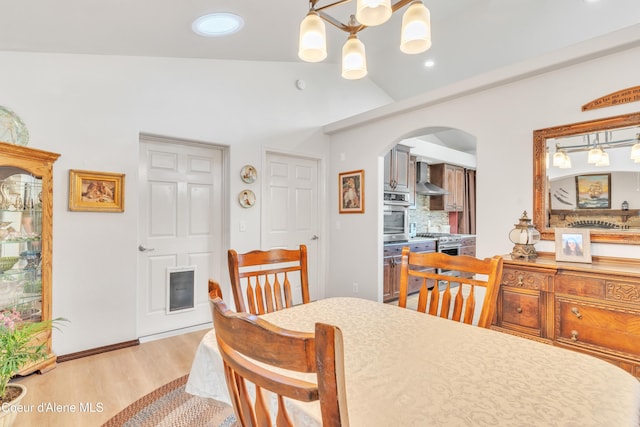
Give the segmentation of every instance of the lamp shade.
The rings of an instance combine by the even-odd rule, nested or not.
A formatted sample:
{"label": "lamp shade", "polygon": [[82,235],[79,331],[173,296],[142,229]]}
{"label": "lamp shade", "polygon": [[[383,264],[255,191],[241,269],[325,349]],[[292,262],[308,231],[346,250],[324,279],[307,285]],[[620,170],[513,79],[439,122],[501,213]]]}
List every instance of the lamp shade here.
{"label": "lamp shade", "polygon": [[343,47],[342,54],[342,77],[346,79],[351,79],[351,80],[363,78],[367,75],[367,69],[365,47],[363,43],[359,40],[355,34],[351,34]]}
{"label": "lamp shade", "polygon": [[361,25],[371,26],[375,26],[383,24],[392,16],[391,0],[357,0],[356,13],[356,18]]}
{"label": "lamp shade", "polygon": [[610,165],[609,154],[605,152],[603,150],[599,160],[596,162],[595,166],[608,166]]}
{"label": "lamp shade", "polygon": [[640,159],[640,142],[639,142],[635,144],[634,144],[631,149],[631,153],[630,158],[634,160],[636,160]]}
{"label": "lamp shade", "polygon": [[403,16],[400,48],[402,52],[409,54],[416,54],[424,52],[431,47],[431,36],[430,13],[421,0],[415,0],[406,11]]}
{"label": "lamp shade", "polygon": [[556,151],[553,156],[553,166],[560,167],[564,162],[564,153],[561,151]]}
{"label": "lamp shade", "polygon": [[299,44],[298,57],[307,62],[318,62],[323,60],[327,57],[325,24],[315,11],[310,11],[300,24]]}
{"label": "lamp shade", "polygon": [[593,148],[588,151],[588,155],[587,162],[590,164],[594,164],[598,163],[601,159],[603,152],[599,147],[594,147],[596,148]]}
{"label": "lamp shade", "polygon": [[559,166],[560,169],[570,169],[572,166],[571,159],[567,154],[563,152],[563,162]]}

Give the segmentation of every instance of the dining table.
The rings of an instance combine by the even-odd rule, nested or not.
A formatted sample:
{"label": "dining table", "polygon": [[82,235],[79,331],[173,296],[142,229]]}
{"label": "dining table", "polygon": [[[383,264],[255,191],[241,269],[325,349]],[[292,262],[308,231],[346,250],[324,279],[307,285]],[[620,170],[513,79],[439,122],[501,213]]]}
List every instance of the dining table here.
{"label": "dining table", "polygon": [[[356,427],[425,426],[640,426],[640,383],[637,378],[609,362],[581,353],[505,333],[457,322],[389,304],[349,297],[323,299],[262,315],[263,319],[283,328],[313,333],[316,321],[337,325],[343,332],[345,377],[349,424]],[[213,329],[204,335],[197,349],[186,386],[187,393],[231,403],[225,380],[223,365]],[[319,402],[286,401],[295,426],[322,426]],[[298,374],[300,378],[315,379],[314,374]]]}

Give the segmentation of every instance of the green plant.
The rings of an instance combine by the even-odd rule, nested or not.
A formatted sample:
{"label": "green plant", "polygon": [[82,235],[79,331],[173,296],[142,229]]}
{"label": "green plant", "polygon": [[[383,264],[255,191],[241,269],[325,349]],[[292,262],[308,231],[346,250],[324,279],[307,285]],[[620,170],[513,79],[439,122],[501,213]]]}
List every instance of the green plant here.
{"label": "green plant", "polygon": [[4,401],[5,396],[7,392],[7,385],[12,377],[18,373],[20,369],[30,362],[34,362],[44,359],[47,355],[47,347],[45,343],[37,343],[36,336],[40,333],[51,329],[57,322],[65,320],[61,318],[47,321],[35,322],[23,322],[18,312],[14,309],[0,312],[0,401]]}

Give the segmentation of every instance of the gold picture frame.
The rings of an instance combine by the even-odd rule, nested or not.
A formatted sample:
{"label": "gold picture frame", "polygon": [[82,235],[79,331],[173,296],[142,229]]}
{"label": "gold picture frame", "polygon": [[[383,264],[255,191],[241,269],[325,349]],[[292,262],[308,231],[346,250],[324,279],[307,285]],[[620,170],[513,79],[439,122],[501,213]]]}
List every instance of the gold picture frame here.
{"label": "gold picture frame", "polygon": [[591,263],[592,259],[590,247],[590,231],[587,229],[565,228],[555,228],[556,261],[561,261]]}
{"label": "gold picture frame", "polygon": [[339,214],[350,213],[364,213],[364,170],[357,170],[354,171],[339,173]]}
{"label": "gold picture frame", "polygon": [[76,211],[117,212],[124,212],[124,192],[125,174],[110,173],[79,170],[69,170],[69,211]]}
{"label": "gold picture frame", "polygon": [[601,174],[590,174],[578,175],[575,177],[576,183],[576,205],[578,209],[611,209],[611,173],[603,173]]}

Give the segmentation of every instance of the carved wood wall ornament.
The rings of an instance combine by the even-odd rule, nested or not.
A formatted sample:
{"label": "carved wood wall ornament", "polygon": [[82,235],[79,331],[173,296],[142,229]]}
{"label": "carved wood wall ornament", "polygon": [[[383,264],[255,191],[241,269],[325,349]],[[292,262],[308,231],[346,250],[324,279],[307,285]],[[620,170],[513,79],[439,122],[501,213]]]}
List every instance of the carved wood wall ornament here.
{"label": "carved wood wall ornament", "polygon": [[582,111],[586,111],[601,108],[622,104],[640,101],[640,85],[617,91],[594,100],[582,106]]}

